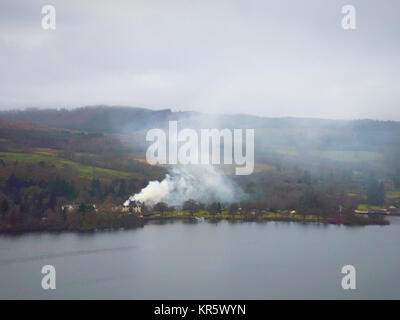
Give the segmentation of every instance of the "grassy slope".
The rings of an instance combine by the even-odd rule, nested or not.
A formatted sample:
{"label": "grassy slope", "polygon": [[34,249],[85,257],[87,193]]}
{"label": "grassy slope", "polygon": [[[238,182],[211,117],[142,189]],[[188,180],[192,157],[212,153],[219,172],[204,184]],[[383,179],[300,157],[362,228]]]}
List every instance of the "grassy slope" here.
{"label": "grassy slope", "polygon": [[0,159],[2,159],[6,162],[14,162],[16,161],[26,163],[34,163],[38,162],[43,161],[50,163],[54,165],[58,168],[64,168],[69,167],[78,172],[80,178],[89,178],[93,177],[93,174],[100,175],[98,174],[109,176],[123,178],[130,178],[135,177],[135,174],[127,172],[122,171],[84,165],[79,163],[64,159],[55,157],[50,151],[46,152],[34,153],[22,153],[0,152]]}
{"label": "grassy slope", "polygon": [[[308,155],[316,158],[320,158],[328,160],[341,162],[360,163],[366,162],[367,163],[372,163],[383,160],[383,156],[380,152],[358,151],[341,151],[335,150],[323,151],[315,150],[309,152]],[[275,151],[280,154],[290,156],[299,156],[302,154],[294,148],[277,148]]]}

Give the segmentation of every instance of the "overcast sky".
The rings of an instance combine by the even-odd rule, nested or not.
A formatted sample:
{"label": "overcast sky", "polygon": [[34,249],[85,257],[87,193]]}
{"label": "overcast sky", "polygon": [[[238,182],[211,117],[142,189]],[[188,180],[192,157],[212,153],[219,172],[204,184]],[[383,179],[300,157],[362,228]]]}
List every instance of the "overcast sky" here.
{"label": "overcast sky", "polygon": [[[114,1],[0,0],[0,110],[28,107],[73,107],[99,104],[136,106],[157,109],[190,110],[225,113],[247,113],[266,116],[320,117],[338,119],[370,118],[400,120],[400,1],[396,0],[273,0],[168,0]],[[56,30],[44,30],[41,25],[41,7],[46,4],[54,5],[56,12]],[[356,8],[356,30],[342,30],[342,5],[351,4]]]}

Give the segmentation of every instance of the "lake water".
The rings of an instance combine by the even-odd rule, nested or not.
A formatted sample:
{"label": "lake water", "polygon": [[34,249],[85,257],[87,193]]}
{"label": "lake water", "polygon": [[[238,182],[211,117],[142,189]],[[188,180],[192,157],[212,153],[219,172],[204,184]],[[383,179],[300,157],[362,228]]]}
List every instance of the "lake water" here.
{"label": "lake water", "polygon": [[[252,222],[232,223],[224,221],[217,223],[204,222],[192,223],[178,221],[161,224],[151,223],[142,228],[126,231],[101,232],[90,234],[64,233],[57,234],[37,233],[14,236],[0,235],[0,298],[43,299],[298,299],[307,299],[400,298],[400,217],[392,217],[390,226],[351,227],[328,225],[275,222],[256,223]],[[357,290],[342,290],[341,285],[341,267],[348,264],[355,265]],[[56,290],[42,290],[41,285],[41,267],[47,264],[54,265],[56,269]]]}

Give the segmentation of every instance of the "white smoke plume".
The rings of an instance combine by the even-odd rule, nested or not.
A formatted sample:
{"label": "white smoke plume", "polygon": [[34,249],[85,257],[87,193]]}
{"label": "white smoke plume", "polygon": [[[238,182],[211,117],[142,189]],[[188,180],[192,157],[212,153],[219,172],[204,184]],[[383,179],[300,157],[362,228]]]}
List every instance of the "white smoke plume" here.
{"label": "white smoke plume", "polygon": [[149,184],[138,193],[130,197],[123,205],[128,205],[132,201],[139,201],[151,205],[155,204],[162,201],[171,206],[179,206],[188,199],[192,199],[200,203],[208,204],[215,201],[219,202],[228,203],[234,202],[242,200],[243,194],[239,187],[235,185],[228,176],[219,173],[210,165],[205,166],[201,165],[191,166],[186,164],[185,166],[173,167],[162,181],[150,181]]}

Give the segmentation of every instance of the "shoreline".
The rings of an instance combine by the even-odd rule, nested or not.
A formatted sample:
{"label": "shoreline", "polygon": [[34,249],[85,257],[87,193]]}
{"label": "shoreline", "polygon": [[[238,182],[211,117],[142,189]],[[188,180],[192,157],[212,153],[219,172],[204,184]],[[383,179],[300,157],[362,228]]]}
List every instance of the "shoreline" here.
{"label": "shoreline", "polygon": [[314,215],[306,215],[300,218],[298,216],[294,217],[287,216],[271,217],[259,217],[255,216],[239,217],[235,217],[219,216],[217,215],[212,217],[208,216],[156,216],[144,218],[147,221],[172,221],[176,220],[179,221],[190,220],[196,222],[199,218],[205,221],[219,221],[242,222],[291,222],[307,224],[309,223],[330,224],[335,225],[356,226],[379,225],[390,225],[390,222],[385,219],[374,219],[367,217],[350,216],[352,218],[344,217],[340,218],[316,216]]}
{"label": "shoreline", "polygon": [[0,229],[0,235],[18,235],[30,233],[54,233],[69,232],[85,234],[86,233],[121,231],[122,230],[132,230],[143,227],[148,223],[157,221],[164,222],[184,221],[193,223],[206,222],[219,222],[223,221],[234,222],[286,222],[306,224],[340,225],[346,226],[359,227],[372,225],[383,226],[391,225],[389,221],[385,219],[374,219],[367,217],[360,217],[355,215],[340,217],[325,217],[314,215],[297,215],[293,217],[289,216],[247,216],[243,217],[222,215],[209,216],[191,215],[154,215],[138,218],[137,223],[129,227],[103,228],[81,229],[72,229],[64,227],[58,228],[39,227],[33,228],[26,228],[22,227],[11,229]]}

